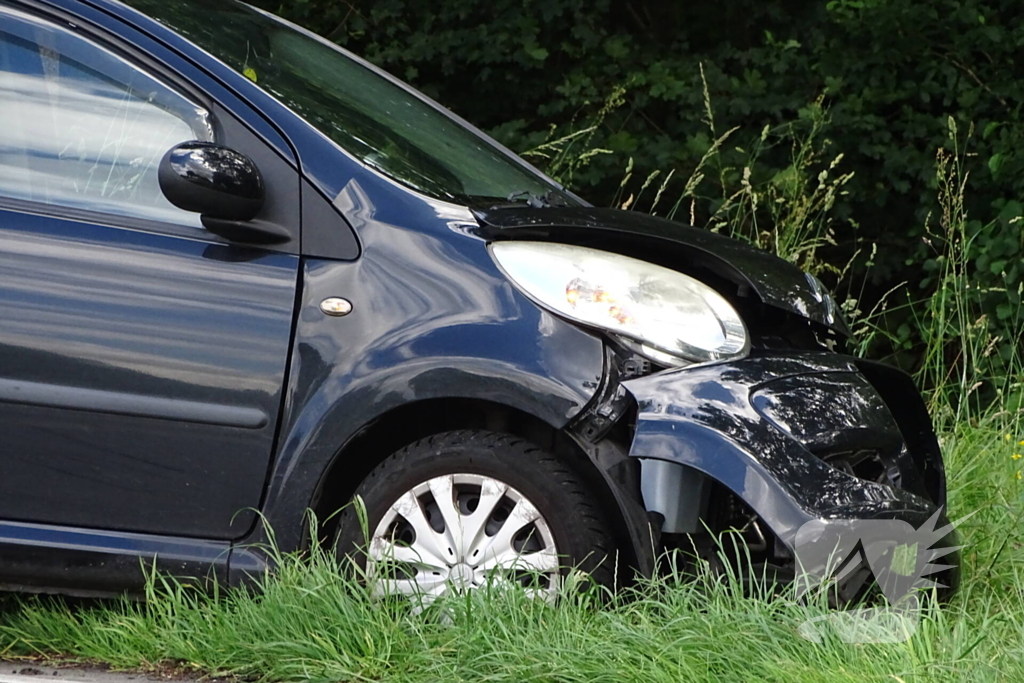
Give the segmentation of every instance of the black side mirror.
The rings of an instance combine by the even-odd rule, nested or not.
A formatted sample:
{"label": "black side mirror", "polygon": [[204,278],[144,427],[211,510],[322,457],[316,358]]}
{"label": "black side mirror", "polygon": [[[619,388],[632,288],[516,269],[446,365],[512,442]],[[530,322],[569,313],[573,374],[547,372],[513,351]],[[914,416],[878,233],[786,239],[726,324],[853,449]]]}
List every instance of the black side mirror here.
{"label": "black side mirror", "polygon": [[275,243],[288,241],[291,237],[288,231],[273,223],[255,219],[265,203],[265,189],[262,177],[254,162],[244,155],[231,149],[209,142],[191,141],[177,145],[165,154],[158,167],[158,182],[165,197],[175,206],[187,211],[199,213],[204,227],[211,232],[233,241],[248,243]]}
{"label": "black side mirror", "polygon": [[205,218],[233,221],[246,221],[255,217],[263,206],[265,195],[263,179],[254,163],[247,157],[231,149],[207,142],[192,141],[179,144],[166,153],[159,164],[158,181],[164,196],[175,206],[187,211],[200,213]]}

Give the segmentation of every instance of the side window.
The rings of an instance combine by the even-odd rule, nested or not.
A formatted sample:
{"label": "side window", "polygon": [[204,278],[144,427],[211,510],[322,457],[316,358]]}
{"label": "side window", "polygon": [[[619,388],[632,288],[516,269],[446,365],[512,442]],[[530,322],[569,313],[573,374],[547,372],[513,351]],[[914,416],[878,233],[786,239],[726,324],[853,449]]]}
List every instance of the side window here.
{"label": "side window", "polygon": [[199,227],[199,215],[178,210],[165,199],[158,186],[157,169],[160,159],[172,146],[187,140],[213,140],[210,113],[105,47],[59,25],[8,8],[0,7],[0,199],[10,198]]}

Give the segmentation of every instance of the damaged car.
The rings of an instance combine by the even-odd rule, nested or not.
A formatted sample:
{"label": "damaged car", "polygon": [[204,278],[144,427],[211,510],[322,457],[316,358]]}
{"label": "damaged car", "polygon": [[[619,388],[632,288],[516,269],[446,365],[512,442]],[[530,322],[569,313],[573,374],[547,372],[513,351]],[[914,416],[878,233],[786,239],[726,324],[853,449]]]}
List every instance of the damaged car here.
{"label": "damaged car", "polygon": [[267,542],[291,553],[319,536],[343,555],[363,550],[382,593],[440,595],[505,580],[545,596],[556,592],[567,568],[578,567],[608,585],[629,571],[652,574],[664,549],[693,548],[720,531],[735,530],[753,562],[792,575],[796,534],[805,525],[888,518],[920,526],[946,506],[944,464],[925,405],[908,375],[848,354],[850,332],[834,299],[819,281],[791,264],[732,239],[660,218],[591,206],[458,117],[370,64],[305,30],[244,4],[223,0],[0,0],[0,585],[9,589],[100,595],[137,590],[145,579],[141,563],[178,576],[207,576],[231,586],[268,569]]}

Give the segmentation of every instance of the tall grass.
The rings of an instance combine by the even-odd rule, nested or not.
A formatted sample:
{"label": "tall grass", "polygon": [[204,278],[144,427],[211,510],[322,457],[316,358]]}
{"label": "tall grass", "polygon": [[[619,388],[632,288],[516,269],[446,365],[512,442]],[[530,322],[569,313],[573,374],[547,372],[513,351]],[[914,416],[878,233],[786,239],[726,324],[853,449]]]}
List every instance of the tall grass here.
{"label": "tall grass", "polygon": [[[734,139],[737,127],[719,133],[706,80],[704,86],[704,121],[712,141],[698,162],[688,174],[657,170],[647,175],[640,188],[636,190],[631,159],[612,203],[616,206],[664,216],[747,241],[815,274],[827,271],[842,275],[845,269],[839,269],[818,257],[818,249],[834,244],[832,208],[853,174],[841,171],[842,154],[833,152],[826,134],[830,116],[821,98],[803,109],[798,120],[777,125],[766,125],[756,139],[741,144]],[[771,149],[788,148],[789,164],[765,177],[758,161]],[[742,165],[729,164],[724,154],[726,148],[746,157]],[[670,205],[668,195],[676,198]]]}
{"label": "tall grass", "polygon": [[1019,339],[1024,328],[1024,320],[1017,306],[1010,306],[1014,311],[1002,326],[1012,337],[1009,344],[1001,344],[1004,340],[992,333],[983,305],[995,295],[1009,304],[1013,303],[1005,290],[978,287],[970,278],[970,257],[978,233],[971,231],[964,201],[969,175],[966,165],[967,160],[954,119],[949,117],[950,149],[940,149],[937,154],[936,171],[939,196],[938,230],[929,230],[929,241],[935,253],[938,266],[936,290],[923,306],[911,307],[917,313],[914,321],[921,331],[924,349],[919,378],[923,385],[933,389],[931,407],[942,424],[952,426],[978,417],[991,406],[1000,408],[1008,397],[1020,394],[1022,376]]}

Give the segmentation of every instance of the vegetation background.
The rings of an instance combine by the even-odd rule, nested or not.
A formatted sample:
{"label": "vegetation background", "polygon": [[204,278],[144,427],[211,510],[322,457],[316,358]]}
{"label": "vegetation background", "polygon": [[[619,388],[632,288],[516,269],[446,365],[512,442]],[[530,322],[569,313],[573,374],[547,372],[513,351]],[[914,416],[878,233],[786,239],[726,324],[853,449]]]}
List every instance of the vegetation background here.
{"label": "vegetation background", "polygon": [[817,646],[797,635],[801,621],[835,615],[823,601],[799,601],[789,592],[767,598],[729,575],[664,576],[609,595],[585,589],[548,606],[511,591],[453,599],[434,620],[373,599],[365,587],[345,579],[329,553],[283,558],[260,592],[210,596],[171,579],[153,575],[147,600],[76,605],[50,598],[0,597],[0,657],[74,658],[170,673],[227,674],[266,681],[829,681],[1024,681],[1024,427],[1022,413],[1021,313],[1024,164],[1020,77],[1024,72],[1024,25],[1012,0],[731,0],[721,3],[602,0],[436,0],[257,0],[260,4],[362,54],[482,127],[594,203],[665,215],[751,241],[814,272],[836,289],[857,334],[856,353],[887,357],[911,371],[926,391],[949,471],[950,518],[963,519],[963,585],[949,606],[928,601],[917,632],[903,643],[848,644],[829,631]]}

